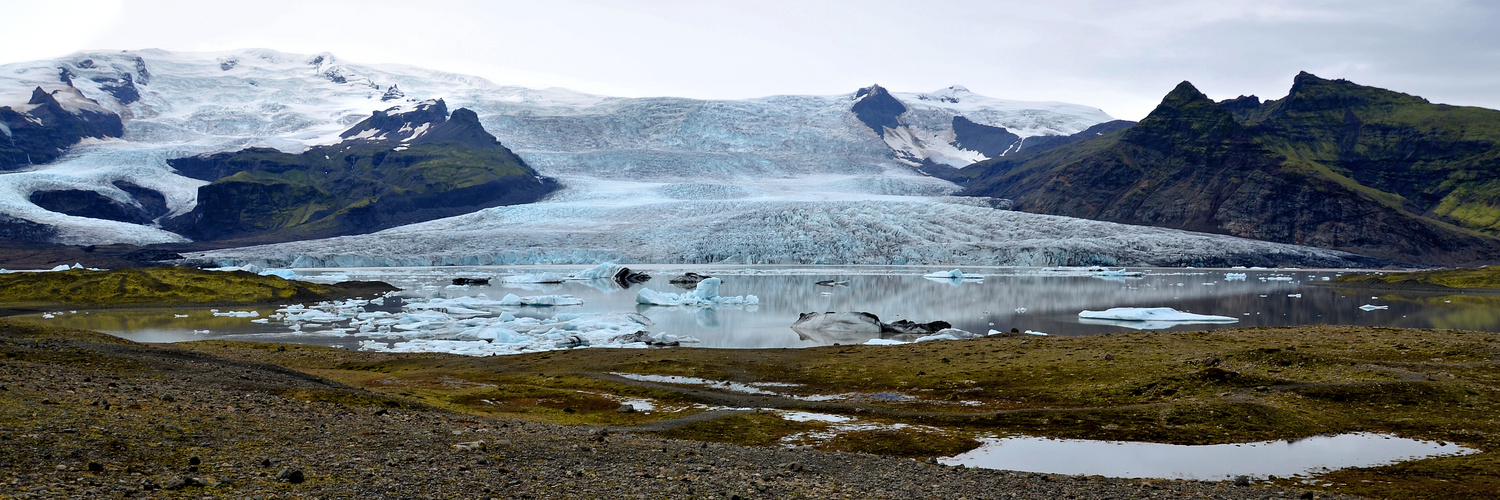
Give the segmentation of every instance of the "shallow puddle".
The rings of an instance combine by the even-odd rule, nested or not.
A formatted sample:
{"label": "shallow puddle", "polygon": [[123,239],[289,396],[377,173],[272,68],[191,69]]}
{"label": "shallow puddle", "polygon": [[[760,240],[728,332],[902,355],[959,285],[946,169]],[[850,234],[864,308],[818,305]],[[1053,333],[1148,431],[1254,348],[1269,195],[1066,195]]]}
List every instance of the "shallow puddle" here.
{"label": "shallow puddle", "polygon": [[943,464],[1033,472],[1132,478],[1223,480],[1242,475],[1262,479],[1272,475],[1284,477],[1314,474],[1333,469],[1384,465],[1407,460],[1475,453],[1479,451],[1449,443],[1416,440],[1372,433],[1358,433],[1307,438],[1302,440],[1192,446],[1146,443],[1020,437],[984,440],[981,447],[960,455],[938,459]]}

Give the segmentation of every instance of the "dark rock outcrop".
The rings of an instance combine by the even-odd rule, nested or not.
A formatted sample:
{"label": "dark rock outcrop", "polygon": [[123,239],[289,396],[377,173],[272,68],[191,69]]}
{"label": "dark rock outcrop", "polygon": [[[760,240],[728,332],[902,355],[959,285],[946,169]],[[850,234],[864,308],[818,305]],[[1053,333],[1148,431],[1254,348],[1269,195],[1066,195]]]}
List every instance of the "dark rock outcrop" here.
{"label": "dark rock outcrop", "polygon": [[107,138],[123,136],[123,123],[118,115],[100,106],[94,101],[86,97],[77,89],[70,86],[50,92],[45,91],[40,87],[35,88],[31,98],[26,105],[0,107],[0,170],[13,170],[31,165],[48,163],[61,156],[70,147],[85,137]]}
{"label": "dark rock outcrop", "polygon": [[[1262,103],[1253,96],[1215,103],[1184,81],[1145,119],[1131,128],[1036,155],[988,160],[972,167],[964,194],[1012,199],[1016,210],[1216,233],[1327,248],[1420,265],[1461,265],[1500,261],[1500,240],[1483,231],[1500,227],[1500,222],[1471,216],[1471,229],[1456,227],[1463,217],[1500,204],[1500,156],[1484,137],[1500,140],[1500,111],[1433,105],[1413,96],[1305,75],[1299,75],[1288,98]],[[1467,136],[1447,132],[1464,123]],[[1444,220],[1444,210],[1459,216]]]}
{"label": "dark rock outcrop", "polygon": [[953,116],[952,125],[955,136],[954,145],[960,148],[978,152],[987,157],[993,157],[1002,155],[1013,149],[1021,141],[1020,137],[1003,128],[980,124],[974,122],[962,116]]}
{"label": "dark rock outcrop", "polygon": [[268,242],[365,233],[396,226],[456,215],[494,206],[534,202],[557,188],[557,182],[542,177],[485,131],[472,110],[458,109],[450,115],[441,99],[377,112],[344,133],[344,142],[313,148],[299,155],[263,148],[170,160],[169,164],[183,175],[214,182],[199,189],[198,204],[192,212],[165,222],[162,226],[198,240]]}
{"label": "dark rock outcrop", "polygon": [[872,85],[871,87],[863,88],[856,93],[856,99],[851,109],[858,119],[877,134],[883,137],[885,128],[895,128],[899,126],[898,117],[907,111],[907,107],[879,85]]}

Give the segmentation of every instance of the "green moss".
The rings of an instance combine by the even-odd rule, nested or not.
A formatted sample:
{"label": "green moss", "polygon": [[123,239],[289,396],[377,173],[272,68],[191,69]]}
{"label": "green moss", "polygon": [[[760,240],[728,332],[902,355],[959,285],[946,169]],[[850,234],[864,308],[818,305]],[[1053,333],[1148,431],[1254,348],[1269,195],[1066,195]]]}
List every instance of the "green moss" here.
{"label": "green moss", "polygon": [[818,446],[819,449],[852,452],[867,453],[908,458],[944,457],[957,455],[979,447],[980,443],[975,439],[938,432],[909,428],[864,430],[842,433]]}
{"label": "green moss", "polygon": [[658,434],[669,438],[728,443],[746,446],[767,446],[779,444],[783,438],[798,433],[827,428],[826,424],[815,422],[797,422],[789,421],[774,413],[760,412],[747,412],[702,422],[696,422],[659,433]]}
{"label": "green moss", "polygon": [[1480,268],[1424,271],[1397,273],[1344,275],[1336,279],[1334,283],[1352,285],[1373,285],[1443,287],[1457,289],[1500,289],[1500,267],[1484,267]]}
{"label": "green moss", "polygon": [[[151,268],[98,271],[84,269],[50,272],[0,274],[0,306],[12,308],[60,306],[95,307],[261,304],[280,302],[324,300],[362,291],[346,285],[323,285],[287,280],[274,276],[262,276],[242,271],[224,272],[178,267],[155,267]],[[394,288],[376,286],[362,290],[366,293],[377,293]]]}

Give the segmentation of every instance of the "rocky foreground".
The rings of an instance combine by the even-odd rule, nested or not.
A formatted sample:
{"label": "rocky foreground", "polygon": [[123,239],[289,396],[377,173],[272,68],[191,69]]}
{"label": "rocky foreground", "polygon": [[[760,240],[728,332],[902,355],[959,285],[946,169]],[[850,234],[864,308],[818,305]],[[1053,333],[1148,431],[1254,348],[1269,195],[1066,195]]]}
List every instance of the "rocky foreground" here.
{"label": "rocky foreground", "polygon": [[91,332],[52,329],[16,322],[0,322],[0,455],[0,498],[691,498],[1314,498],[1311,492],[1207,482],[1111,479],[972,469],[870,455],[682,441],[583,427],[565,427],[460,414],[369,392],[275,366],[227,359],[173,348],[136,344]]}

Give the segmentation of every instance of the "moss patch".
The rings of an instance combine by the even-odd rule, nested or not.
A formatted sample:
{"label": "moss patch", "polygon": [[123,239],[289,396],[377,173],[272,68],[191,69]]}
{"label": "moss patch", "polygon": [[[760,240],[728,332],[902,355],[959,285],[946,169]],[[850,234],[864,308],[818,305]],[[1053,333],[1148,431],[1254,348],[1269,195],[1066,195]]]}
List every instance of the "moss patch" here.
{"label": "moss patch", "polygon": [[97,271],[84,269],[50,272],[0,274],[0,307],[14,309],[56,306],[91,307],[129,307],[193,305],[232,305],[319,301],[358,295],[373,296],[396,289],[383,283],[359,282],[325,285],[289,280],[274,276],[263,276],[243,271],[223,272],[181,267],[154,267],[150,268]]}
{"label": "moss patch", "polygon": [[726,443],[749,446],[765,446],[779,444],[783,438],[797,433],[826,428],[826,424],[815,422],[795,422],[784,419],[775,413],[759,412],[747,412],[702,422],[697,422],[660,433],[664,437]]}

